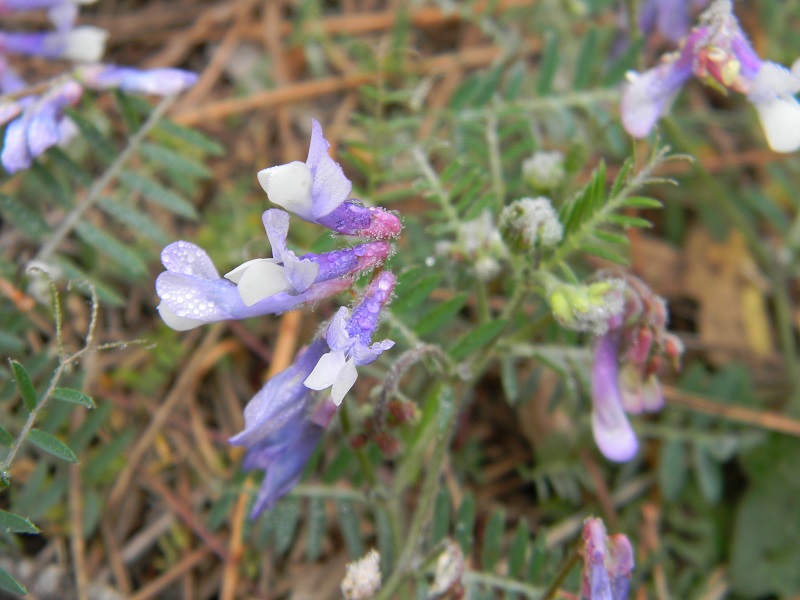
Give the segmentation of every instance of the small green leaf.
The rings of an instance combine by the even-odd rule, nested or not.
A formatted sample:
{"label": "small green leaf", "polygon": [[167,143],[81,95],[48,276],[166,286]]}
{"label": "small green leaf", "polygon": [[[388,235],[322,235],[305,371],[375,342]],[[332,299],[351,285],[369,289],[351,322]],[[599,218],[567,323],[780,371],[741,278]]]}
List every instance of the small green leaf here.
{"label": "small green leaf", "polygon": [[627,246],[630,242],[626,236],[618,233],[609,232],[601,230],[596,230],[591,233],[594,237],[603,242],[615,245],[622,245]]}
{"label": "small green leaf", "polygon": [[327,522],[324,499],[316,497],[310,499],[308,510],[308,531],[306,545],[306,554],[307,560],[314,562],[318,559],[321,553],[323,540],[327,527]]}
{"label": "small green leaf", "polygon": [[196,219],[198,215],[194,207],[187,201],[151,178],[144,176],[139,173],[127,170],[123,170],[119,176],[119,180],[129,189],[141,193],[147,200],[156,204],[177,215],[192,219]]}
{"label": "small green leaf", "polygon": [[626,228],[651,228],[652,224],[648,220],[643,218],[620,214],[615,214],[613,215],[609,215],[608,220],[611,222]]}
{"label": "small green leaf", "polygon": [[434,508],[434,514],[432,526],[432,533],[431,546],[435,545],[445,538],[449,530],[450,525],[451,507],[451,497],[446,486],[443,486],[439,491],[436,498]]}
{"label": "small green leaf", "polygon": [[523,578],[523,573],[525,566],[525,562],[530,533],[524,520],[521,520],[514,535],[509,552],[508,561],[509,566],[508,569],[509,574],[512,578],[519,579]]}
{"label": "small green leaf", "polygon": [[541,530],[535,538],[528,565],[527,574],[527,578],[530,583],[536,583],[540,582],[544,574],[548,553],[545,533]]}
{"label": "small green leaf", "polygon": [[597,47],[598,37],[596,28],[589,28],[584,37],[576,64],[576,69],[573,84],[573,89],[578,90],[586,88],[592,79],[593,68],[597,61],[598,57]]}
{"label": "small green leaf", "polygon": [[30,377],[24,367],[18,362],[14,360],[9,360],[17,387],[22,397],[24,404],[29,411],[33,411],[36,407],[38,402],[36,392]]}
{"label": "small green leaf", "polygon": [[493,571],[500,558],[502,540],[505,522],[505,513],[501,510],[497,510],[492,514],[484,531],[484,536],[483,545],[481,553],[481,565],[483,570],[489,572]]}
{"label": "small green leaf", "polygon": [[225,148],[214,140],[200,132],[196,130],[179,125],[169,120],[165,119],[160,121],[156,128],[157,133],[163,132],[193,147],[213,156],[221,156],[225,154]]}
{"label": "small green leaf", "polygon": [[676,500],[679,496],[685,485],[687,473],[684,443],[680,440],[666,440],[661,449],[658,466],[658,476],[659,486],[665,499],[669,501]]}
{"label": "small green leaf", "polygon": [[703,444],[695,443],[693,450],[693,460],[695,468],[695,474],[703,496],[710,503],[717,503],[720,499],[722,495],[723,487],[722,475],[720,466],[712,457]]}
{"label": "small green leaf", "polygon": [[27,589],[2,568],[0,568],[0,588],[1,588],[12,593],[23,595],[27,594]]}
{"label": "small green leaf", "polygon": [[403,312],[415,307],[422,303],[438,285],[441,280],[441,274],[436,273],[423,278],[415,282],[411,285],[407,283],[398,287],[397,294],[397,298],[392,305],[393,312]]}
{"label": "small green leaf", "polygon": [[2,510],[0,510],[0,530],[13,533],[37,534],[40,530],[27,518]]}
{"label": "small green leaf", "polygon": [[463,498],[457,514],[454,535],[456,542],[458,543],[465,555],[469,555],[469,550],[472,543],[472,535],[474,524],[476,509],[476,504],[475,499],[471,492],[467,492]]}
{"label": "small green leaf", "polygon": [[610,197],[616,197],[622,189],[633,166],[633,160],[629,158],[624,161],[624,162],[614,180],[610,193]]}
{"label": "small green leaf", "polygon": [[639,196],[632,196],[627,198],[623,201],[623,205],[629,207],[651,209],[663,208],[663,204],[661,201],[651,198]]}
{"label": "small green leaf", "polygon": [[585,252],[618,264],[626,266],[629,264],[629,260],[607,249],[596,246],[583,246],[582,249]]}
{"label": "small green leaf", "polygon": [[282,500],[274,509],[277,513],[275,521],[274,537],[275,545],[275,549],[278,556],[282,556],[288,551],[295,539],[295,532],[299,523],[301,510],[299,498],[290,496]]}
{"label": "small green leaf", "polygon": [[74,453],[67,445],[48,433],[35,429],[30,431],[27,439],[41,449],[61,459],[71,463],[77,463],[78,459]]}
{"label": "small green leaf", "polygon": [[180,153],[156,144],[145,142],[140,147],[140,151],[142,155],[155,165],[181,175],[196,178],[206,178],[211,176],[211,171],[202,163],[185,155]]}
{"label": "small green leaf", "polygon": [[484,347],[502,333],[506,325],[506,320],[489,321],[479,326],[456,341],[450,351],[450,355],[456,360],[462,360],[474,352]]}
{"label": "small green leaf", "polygon": [[132,249],[130,245],[123,243],[107,232],[83,220],[75,226],[75,231],[82,240],[96,250],[103,256],[110,258],[116,262],[127,271],[135,275],[143,275],[146,271],[146,264]]}
{"label": "small green leaf", "polygon": [[433,333],[448,325],[463,307],[467,300],[468,294],[462,293],[436,306],[420,317],[419,321],[414,329],[417,334],[421,336],[425,336]]}
{"label": "small green leaf", "polygon": [[359,520],[352,502],[350,500],[342,499],[337,501],[337,511],[342,532],[344,539],[350,558],[354,560],[364,555],[364,548],[359,525]]}
{"label": "small green leaf", "polygon": [[123,201],[118,201],[112,198],[104,197],[99,200],[98,205],[104,212],[122,224],[126,225],[133,231],[146,237],[159,245],[164,246],[169,243],[170,237],[153,218],[151,214],[146,214],[137,210],[136,205],[129,200]]}
{"label": "small green leaf", "polygon": [[13,445],[14,439],[11,435],[5,428],[0,425],[0,445],[10,447]]}
{"label": "small green leaf", "polygon": [[539,70],[536,85],[537,95],[542,96],[548,94],[551,90],[559,60],[558,50],[559,46],[559,41],[557,35],[551,31],[545,32],[545,47],[543,51],[543,57],[539,65]]}
{"label": "small green leaf", "polygon": [[95,403],[91,397],[78,390],[67,388],[60,388],[58,387],[53,390],[52,394],[53,398],[66,402],[75,404],[79,404],[87,408],[92,409],[96,407]]}

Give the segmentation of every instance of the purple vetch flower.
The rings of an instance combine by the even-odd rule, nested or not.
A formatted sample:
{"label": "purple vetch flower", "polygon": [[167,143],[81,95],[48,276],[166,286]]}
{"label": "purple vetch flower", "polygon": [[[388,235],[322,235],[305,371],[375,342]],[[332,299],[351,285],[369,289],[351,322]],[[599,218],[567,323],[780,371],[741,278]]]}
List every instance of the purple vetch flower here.
{"label": "purple vetch flower", "polygon": [[64,123],[69,120],[63,115],[63,108],[77,104],[80,99],[83,91],[80,85],[70,79],[54,87],[39,98],[24,98],[17,104],[24,107],[22,113],[7,126],[0,161],[9,174],[29,168],[33,160],[53,146],[67,141],[75,131]]}
{"label": "purple vetch flower", "polygon": [[245,429],[229,440],[232,445],[247,447],[247,451],[241,467],[247,470],[257,469],[267,471],[251,513],[251,518],[257,517],[262,511],[270,509],[296,485],[309,459],[336,410],[336,406],[327,397],[315,405],[315,394],[304,385],[303,381],[313,369],[315,364],[328,348],[323,339],[318,339],[300,353],[292,365],[269,380],[248,404],[244,411]]}
{"label": "purple vetch flower", "polygon": [[262,219],[273,253],[273,258],[250,260],[226,274],[225,278],[236,283],[243,301],[248,306],[275,294],[285,292],[294,295],[303,293],[313,284],[371,268],[385,261],[391,249],[386,242],[379,241],[351,248],[319,254],[309,254],[299,258],[285,246],[289,225],[289,214],[279,209],[269,209],[263,213]]}
{"label": "purple vetch flower", "polygon": [[167,96],[182,92],[191,87],[196,83],[198,76],[192,72],[174,68],[165,68],[144,70],[105,64],[84,65],[77,69],[75,75],[85,86],[95,90],[118,89],[126,92]]}
{"label": "purple vetch flower", "polygon": [[351,315],[346,307],[340,308],[329,324],[325,337],[330,350],[321,357],[311,373],[304,382],[308,388],[316,390],[331,388],[331,398],[338,407],[357,379],[357,367],[372,363],[385,351],[391,348],[395,343],[390,340],[384,340],[370,345],[371,338],[378,325],[381,310],[390,299],[397,278],[390,271],[383,271],[371,282],[359,304],[353,310]]}
{"label": "purple vetch flower", "polygon": [[800,89],[800,77],[778,64],[761,60],[755,52],[734,15],[731,0],[715,0],[706,12],[701,16],[700,23],[683,41],[678,51],[664,56],[658,66],[642,74],[629,73],[629,81],[624,91],[620,110],[624,128],[635,137],[643,137],[650,132],[658,119],[665,114],[683,84],[693,75],[720,91],[735,91],[745,94],[757,111],[769,145],[775,152],[790,152],[800,149],[800,104],[794,96]]}
{"label": "purple vetch flower", "polygon": [[581,554],[584,560],[582,575],[581,600],[625,600],[628,596],[631,574],[634,567],[633,549],[627,537],[622,534],[607,536],[605,526],[600,518],[591,518],[586,520],[583,530]]}
{"label": "purple vetch flower", "polygon": [[[303,291],[291,293],[284,291],[265,296],[249,305],[244,302],[242,292],[234,281],[220,277],[210,258],[202,248],[184,241],[169,244],[162,252],[161,259],[167,271],[160,274],[156,281],[156,290],[161,300],[158,309],[162,318],[168,326],[179,331],[191,329],[204,323],[281,313],[305,304],[311,304],[336,295],[352,286],[352,274],[372,268],[386,259],[390,251],[389,245],[381,241],[370,242],[351,248],[318,255],[310,254],[300,257],[300,261],[309,260],[319,265],[315,283]],[[254,299],[249,288],[243,296]],[[246,285],[260,286],[248,278]],[[342,273],[341,264],[347,265],[347,271]]]}
{"label": "purple vetch flower", "polygon": [[63,59],[82,62],[96,62],[102,57],[108,33],[105,30],[91,26],[82,26],[72,29],[61,29],[50,32],[43,32],[21,33],[0,31],[0,53],[12,53],[30,56],[38,56],[50,59]]}
{"label": "purple vetch flower", "polygon": [[592,377],[592,429],[596,444],[605,457],[616,462],[624,462],[633,458],[638,450],[638,441],[625,413],[655,412],[662,409],[665,402],[658,376],[663,367],[664,357],[670,360],[673,368],[677,369],[683,349],[679,339],[666,331],[667,309],[663,299],[657,296],[640,280],[632,276],[625,276],[624,311],[608,320],[608,330],[595,341]]}
{"label": "purple vetch flower", "polygon": [[381,208],[364,206],[356,200],[348,199],[353,186],[340,167],[328,154],[330,145],[324,137],[319,121],[312,120],[312,133],[308,156],[305,163],[298,161],[261,170],[258,174],[258,179],[270,201],[309,222],[320,224],[341,234],[383,239],[397,237],[402,227],[397,216]]}

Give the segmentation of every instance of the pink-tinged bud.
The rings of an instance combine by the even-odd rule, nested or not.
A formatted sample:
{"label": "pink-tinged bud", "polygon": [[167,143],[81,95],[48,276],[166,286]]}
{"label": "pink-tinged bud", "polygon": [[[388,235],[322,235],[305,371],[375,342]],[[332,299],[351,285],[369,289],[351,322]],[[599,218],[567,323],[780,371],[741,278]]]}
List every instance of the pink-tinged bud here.
{"label": "pink-tinged bud", "polygon": [[412,402],[397,400],[392,400],[387,404],[388,422],[390,426],[403,424],[416,421],[420,415],[417,405]]}
{"label": "pink-tinged bud", "polygon": [[639,327],[634,333],[631,345],[628,351],[627,359],[638,365],[645,363],[650,355],[653,341],[653,333],[649,328],[643,327]]}
{"label": "pink-tinged bud", "polygon": [[353,434],[348,440],[350,447],[357,450],[365,446],[367,442],[367,437],[363,434]]}
{"label": "pink-tinged bud", "polygon": [[385,456],[392,457],[398,454],[401,448],[400,441],[393,435],[387,432],[380,432],[374,436],[375,442]]}
{"label": "pink-tinged bud", "polygon": [[670,360],[674,369],[679,371],[680,367],[681,358],[685,349],[682,340],[674,334],[669,334],[665,334],[664,345],[665,354]]}
{"label": "pink-tinged bud", "polygon": [[581,596],[582,600],[623,600],[627,598],[630,578],[634,563],[632,546],[626,536],[617,534],[608,538],[602,520],[597,517],[586,520],[583,531],[583,547],[581,551],[584,561]]}
{"label": "pink-tinged bud", "polygon": [[371,226],[366,230],[359,233],[360,235],[382,239],[389,239],[397,237],[403,228],[400,220],[397,215],[382,208],[376,207],[371,207],[368,209],[372,218]]}

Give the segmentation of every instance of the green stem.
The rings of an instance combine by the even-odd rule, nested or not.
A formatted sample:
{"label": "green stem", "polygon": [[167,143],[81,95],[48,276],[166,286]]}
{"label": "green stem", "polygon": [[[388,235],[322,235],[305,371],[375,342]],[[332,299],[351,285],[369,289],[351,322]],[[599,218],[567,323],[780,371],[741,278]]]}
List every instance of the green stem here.
{"label": "green stem", "polygon": [[501,155],[497,130],[498,126],[497,114],[491,111],[487,114],[485,136],[489,152],[489,163],[492,183],[492,187],[494,192],[497,214],[499,216],[505,205],[505,184],[502,170]]}
{"label": "green stem", "polygon": [[458,403],[453,408],[443,431],[437,439],[434,448],[423,483],[419,502],[410,525],[404,546],[398,562],[390,577],[377,596],[375,600],[386,600],[391,599],[403,583],[408,572],[411,567],[426,523],[434,506],[439,489],[439,480],[454,429],[458,418],[459,408]]}
{"label": "green stem", "polygon": [[[373,466],[364,452],[363,447],[353,449],[359,463],[362,472],[370,487],[375,488],[378,483],[377,477]],[[345,438],[349,438],[353,431],[352,422],[349,414],[348,403],[342,403],[339,409],[340,421]]]}
{"label": "green stem", "polygon": [[558,574],[543,596],[542,600],[552,600],[556,596],[561,585],[580,559],[580,555],[577,550],[573,550],[571,554]]}

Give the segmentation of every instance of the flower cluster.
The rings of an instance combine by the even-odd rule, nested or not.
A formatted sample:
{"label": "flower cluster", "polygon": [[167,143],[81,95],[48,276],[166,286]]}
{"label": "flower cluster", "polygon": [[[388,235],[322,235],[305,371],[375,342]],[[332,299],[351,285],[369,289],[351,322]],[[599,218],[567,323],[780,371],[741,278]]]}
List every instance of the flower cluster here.
{"label": "flower cluster", "polygon": [[0,31],[0,94],[6,98],[0,97],[0,127],[7,124],[0,161],[7,172],[12,173],[30,168],[33,160],[55,145],[66,144],[77,132],[77,127],[64,113],[65,108],[77,105],[85,89],[102,90],[117,88],[126,92],[165,95],[178,93],[195,84],[197,76],[193,73],[177,69],[140,70],[103,64],[85,64],[37,88],[37,92],[26,93],[27,84],[13,69],[6,59],[8,53],[93,63],[102,57],[107,35],[104,30],[89,26],[74,26],[78,10],[79,0],[0,0],[0,13],[47,8],[56,31],[24,33]]}
{"label": "flower cluster", "polygon": [[628,596],[631,574],[634,567],[633,547],[627,537],[622,534],[608,536],[602,520],[598,518],[589,518],[584,524],[582,536],[582,545],[580,551],[583,561],[581,600],[625,600]]}
{"label": "flower cluster", "polygon": [[[387,240],[398,235],[402,226],[397,216],[383,208],[367,207],[349,196],[352,186],[339,165],[328,154],[329,145],[318,122],[314,120],[308,160],[264,169],[257,176],[270,200],[305,220],[317,223],[339,234],[359,237],[365,241],[354,246],[318,254],[297,255],[286,246],[290,215],[282,209],[267,209],[262,218],[273,257],[249,260],[221,277],[206,252],[194,244],[180,240],[165,247],[161,259],[166,269],[156,280],[156,290],[161,300],[157,310],[167,325],[177,330],[187,330],[209,322],[279,313],[328,298],[351,288],[358,274],[382,266],[393,249]],[[357,367],[371,363],[395,344],[390,340],[371,343],[383,309],[391,297],[396,277],[385,269],[376,274],[352,309],[341,307],[310,346],[301,351],[292,365],[269,380],[245,408],[245,429],[230,440],[233,445],[246,447],[243,468],[263,470],[267,472],[250,515],[254,517],[271,507],[295,486],[325,429],[357,377]]]}
{"label": "flower cluster", "polygon": [[632,276],[626,276],[625,282],[623,311],[609,318],[608,329],[595,343],[592,376],[592,427],[595,440],[602,453],[611,460],[622,462],[632,459],[638,449],[638,442],[625,413],[635,413],[659,411],[665,403],[658,376],[664,368],[665,356],[677,370],[683,350],[680,340],[674,335],[666,332],[667,311],[663,299],[655,295],[643,282]]}
{"label": "flower cluster", "polygon": [[800,77],[778,64],[762,60],[755,52],[734,15],[731,0],[716,0],[701,17],[699,25],[690,31],[677,51],[663,56],[658,66],[641,74],[629,72],[629,81],[624,91],[621,106],[621,117],[625,129],[634,137],[644,137],[650,132],[659,118],[666,113],[681,87],[694,75],[707,84],[723,92],[734,91],[745,94],[757,111],[769,145],[775,152],[790,152],[800,149],[800,104],[794,96],[800,89]]}

